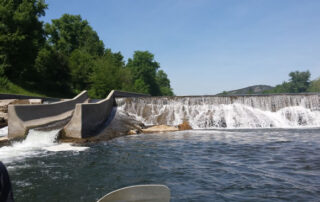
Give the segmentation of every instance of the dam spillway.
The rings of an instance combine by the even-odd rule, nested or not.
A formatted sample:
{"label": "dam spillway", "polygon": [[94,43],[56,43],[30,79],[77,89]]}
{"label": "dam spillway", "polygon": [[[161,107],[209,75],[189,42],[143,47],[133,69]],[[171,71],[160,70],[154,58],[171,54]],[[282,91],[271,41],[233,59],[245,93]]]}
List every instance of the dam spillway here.
{"label": "dam spillway", "polygon": [[320,109],[319,94],[284,94],[280,95],[249,95],[227,96],[208,96],[160,97],[116,98],[118,109],[140,121],[147,125],[177,125],[186,120],[195,129],[235,128],[286,128],[309,127],[320,127]]}

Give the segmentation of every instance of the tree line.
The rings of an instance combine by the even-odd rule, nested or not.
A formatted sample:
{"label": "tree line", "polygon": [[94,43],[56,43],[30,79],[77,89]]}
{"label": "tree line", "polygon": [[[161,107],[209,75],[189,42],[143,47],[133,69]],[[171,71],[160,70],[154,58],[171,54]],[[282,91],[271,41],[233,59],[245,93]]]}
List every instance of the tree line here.
{"label": "tree line", "polygon": [[309,71],[303,71],[301,72],[299,71],[289,72],[289,77],[290,77],[289,81],[285,81],[281,84],[277,85],[273,88],[269,90],[264,91],[263,93],[295,93],[314,92],[320,92],[320,78],[316,79],[312,81],[310,79],[311,75]]}
{"label": "tree line", "polygon": [[114,52],[109,48],[105,48],[104,44],[87,20],[82,19],[80,15],[63,14],[61,18],[52,20],[51,23],[44,23],[38,19],[46,14],[47,4],[42,0],[0,0],[0,85],[3,89],[11,82],[23,87],[37,91],[49,95],[75,95],[86,88],[92,98],[103,98],[113,89],[143,93],[158,96],[165,95],[170,96],[174,95],[167,75],[164,71],[160,69],[160,64],[154,59],[154,55],[148,51],[135,51],[132,57],[126,61],[120,52]]}

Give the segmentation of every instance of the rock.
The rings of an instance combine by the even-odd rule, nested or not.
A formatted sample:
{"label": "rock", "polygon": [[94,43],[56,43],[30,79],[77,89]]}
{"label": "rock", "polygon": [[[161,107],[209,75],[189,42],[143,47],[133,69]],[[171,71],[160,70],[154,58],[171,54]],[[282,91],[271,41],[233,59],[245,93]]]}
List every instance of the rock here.
{"label": "rock", "polygon": [[16,100],[10,103],[11,104],[30,104],[28,99],[18,99],[20,100]]}
{"label": "rock", "polygon": [[130,130],[128,133],[128,135],[132,135],[137,134],[136,131],[137,130]]}
{"label": "rock", "polygon": [[167,132],[178,131],[179,129],[177,127],[164,125],[156,125],[158,126],[154,126],[144,129],[142,129],[142,132],[146,133],[161,132]]}
{"label": "rock", "polygon": [[129,135],[135,135],[140,133],[141,132],[137,129],[133,129],[129,131],[128,134]]}
{"label": "rock", "polygon": [[3,145],[9,144],[7,143],[9,142],[7,137],[0,137],[0,146]]}
{"label": "rock", "polygon": [[134,124],[134,127],[138,129],[140,129],[140,133],[141,131],[141,129],[145,129],[146,127],[143,123],[139,122],[136,124]]}
{"label": "rock", "polygon": [[8,114],[6,113],[0,112],[0,128],[6,126],[7,126],[8,120]]}
{"label": "rock", "polygon": [[30,104],[42,104],[42,99],[30,99],[28,100]]}
{"label": "rock", "polygon": [[7,113],[8,107],[8,105],[13,103],[17,101],[16,99],[3,99],[5,100],[0,100],[0,112]]}
{"label": "rock", "polygon": [[183,121],[183,123],[178,125],[178,129],[181,130],[192,130],[192,128],[189,123],[188,121]]}

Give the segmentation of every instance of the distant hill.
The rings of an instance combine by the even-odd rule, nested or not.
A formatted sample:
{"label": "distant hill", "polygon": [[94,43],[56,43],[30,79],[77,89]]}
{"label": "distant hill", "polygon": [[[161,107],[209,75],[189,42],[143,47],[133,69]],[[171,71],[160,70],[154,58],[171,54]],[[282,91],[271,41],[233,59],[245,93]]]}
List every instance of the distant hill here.
{"label": "distant hill", "polygon": [[272,86],[264,85],[255,85],[251,86],[244,88],[239,89],[230,91],[225,91],[221,93],[217,94],[218,95],[222,95],[227,94],[227,95],[244,94],[259,94],[263,93],[263,91],[272,89],[273,88]]}

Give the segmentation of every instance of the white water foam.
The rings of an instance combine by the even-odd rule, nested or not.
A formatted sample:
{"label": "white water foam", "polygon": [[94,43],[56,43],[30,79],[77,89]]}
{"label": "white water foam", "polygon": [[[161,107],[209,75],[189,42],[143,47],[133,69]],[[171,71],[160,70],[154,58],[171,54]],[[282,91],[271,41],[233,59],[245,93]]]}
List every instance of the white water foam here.
{"label": "white water foam", "polygon": [[275,96],[274,98],[270,97],[243,97],[236,99],[224,100],[227,98],[221,97],[189,98],[175,98],[177,99],[161,98],[156,99],[148,98],[144,98],[132,100],[128,99],[119,99],[119,110],[132,116],[146,125],[158,125],[162,124],[171,125],[176,125],[180,124],[186,119],[194,129],[235,128],[288,128],[311,127],[320,127],[320,106],[318,96]]}
{"label": "white water foam", "polygon": [[0,128],[0,137],[7,136],[8,132],[8,127],[2,127],[4,128]]}
{"label": "white water foam", "polygon": [[55,151],[53,152],[64,151],[84,151],[88,149],[90,147],[77,146],[73,146],[69,143],[60,143],[62,144],[53,145],[55,146],[46,147],[45,149],[49,151]]}
{"label": "white water foam", "polygon": [[9,146],[0,147],[0,160],[6,163],[14,161],[18,161],[27,158],[37,156],[47,155],[51,152],[68,151],[77,151],[83,151],[89,148],[87,147],[83,147],[73,146],[69,143],[64,143],[60,144],[56,142],[57,135],[59,130],[45,131],[30,130],[25,140],[20,142],[16,142]]}

